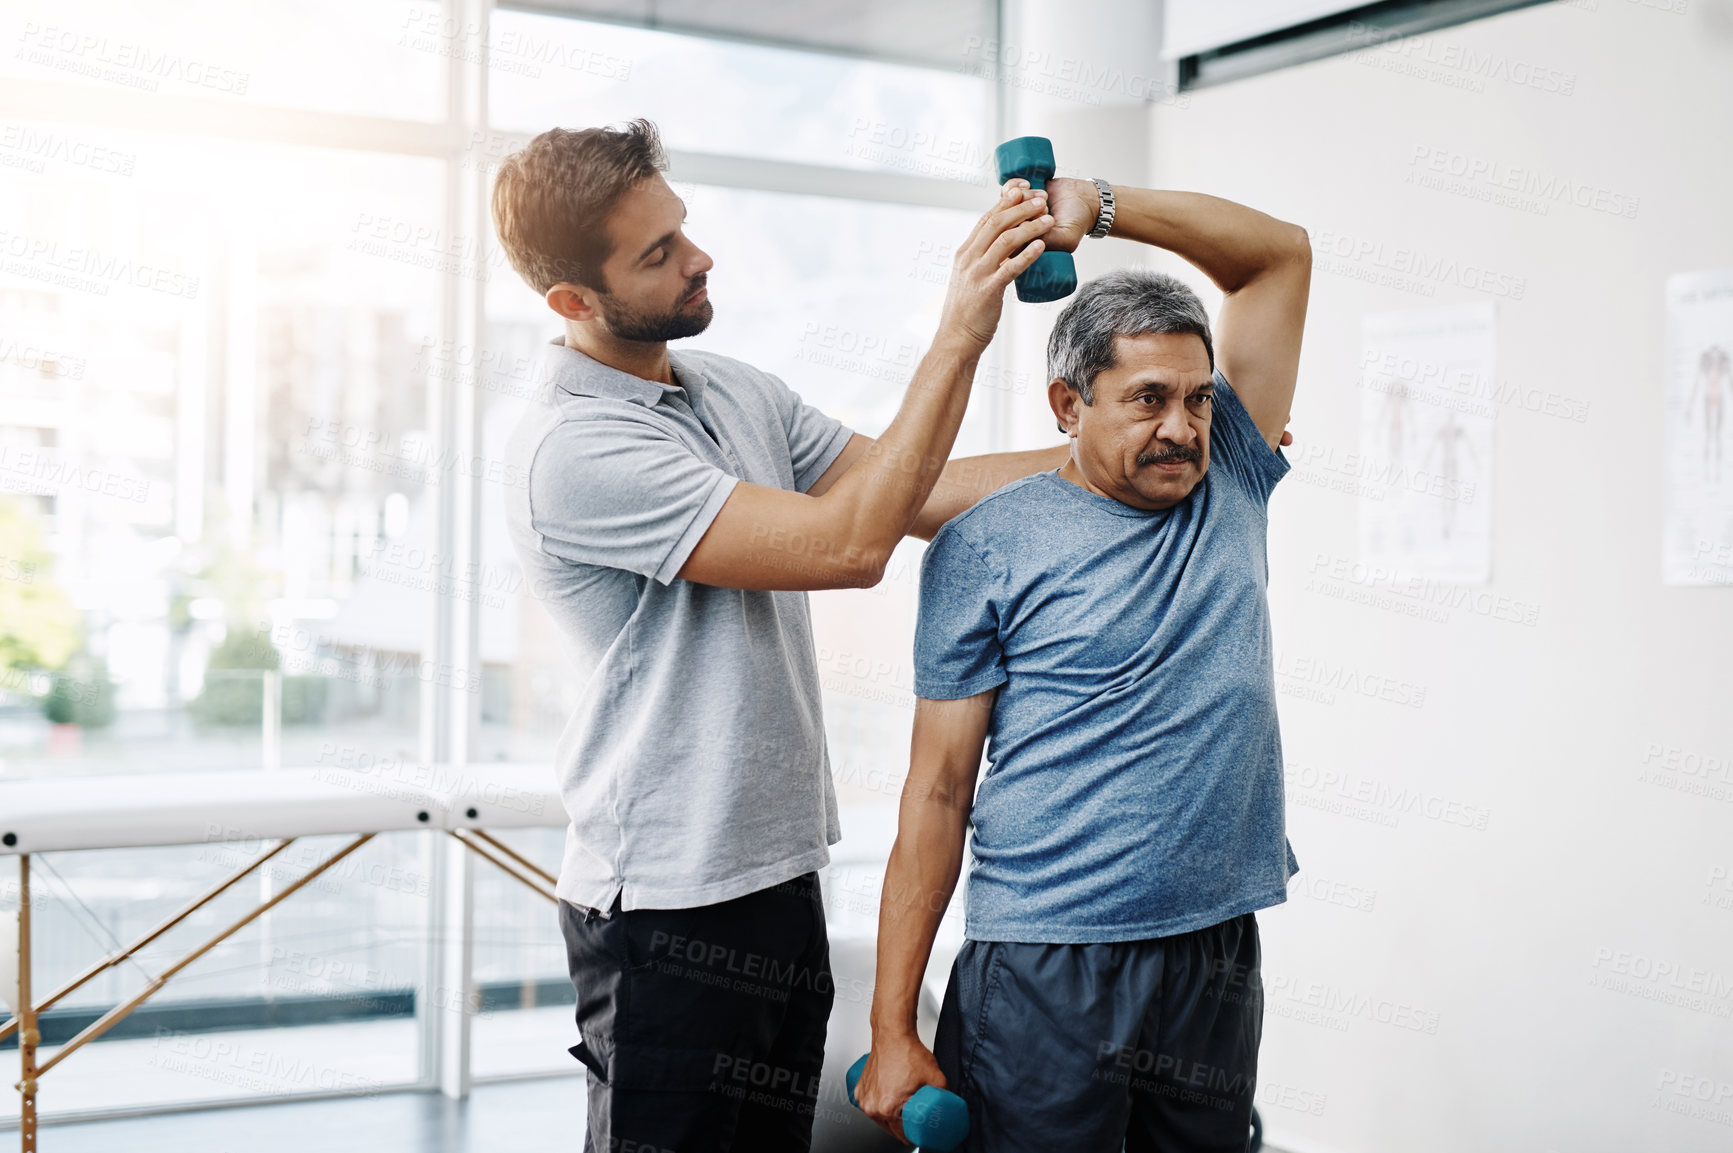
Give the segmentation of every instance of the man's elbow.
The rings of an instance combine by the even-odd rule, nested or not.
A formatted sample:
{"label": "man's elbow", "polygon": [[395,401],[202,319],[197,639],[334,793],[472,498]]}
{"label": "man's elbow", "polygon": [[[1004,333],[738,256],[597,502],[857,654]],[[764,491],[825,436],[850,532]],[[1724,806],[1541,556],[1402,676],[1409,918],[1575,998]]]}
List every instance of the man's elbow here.
{"label": "man's elbow", "polygon": [[1261,241],[1263,247],[1256,249],[1244,280],[1237,283],[1217,283],[1230,295],[1257,284],[1268,284],[1279,280],[1284,283],[1309,282],[1312,266],[1312,248],[1309,235],[1302,226],[1276,221]]}

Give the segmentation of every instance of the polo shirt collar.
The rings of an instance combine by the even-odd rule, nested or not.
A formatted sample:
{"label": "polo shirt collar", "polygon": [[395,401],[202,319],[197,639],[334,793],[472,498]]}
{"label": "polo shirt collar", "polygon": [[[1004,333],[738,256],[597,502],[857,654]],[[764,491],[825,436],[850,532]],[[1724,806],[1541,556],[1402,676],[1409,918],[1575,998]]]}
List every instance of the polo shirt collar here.
{"label": "polo shirt collar", "polygon": [[[624,400],[652,408],[671,390],[658,382],[646,380],[603,364],[566,345],[563,337],[555,337],[544,347],[542,359],[545,377],[566,392],[577,395]],[[694,395],[703,382],[702,374],[672,361],[676,381]]]}
{"label": "polo shirt collar", "polygon": [[708,378],[697,364],[688,362],[681,353],[670,352],[671,369],[677,384],[684,389],[693,408],[702,414],[704,404],[705,388],[708,382]]}

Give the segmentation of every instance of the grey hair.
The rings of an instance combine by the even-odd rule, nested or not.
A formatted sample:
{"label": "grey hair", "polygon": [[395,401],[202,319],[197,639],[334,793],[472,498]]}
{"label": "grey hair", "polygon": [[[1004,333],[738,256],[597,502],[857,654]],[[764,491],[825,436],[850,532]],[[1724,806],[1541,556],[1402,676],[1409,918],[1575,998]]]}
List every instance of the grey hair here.
{"label": "grey hair", "polygon": [[1098,374],[1115,366],[1115,337],[1188,332],[1201,338],[1213,373],[1213,345],[1208,314],[1200,298],[1187,286],[1173,276],[1148,270],[1127,269],[1108,274],[1086,283],[1058,316],[1047,345],[1048,379],[1064,379],[1087,406],[1093,403],[1093,384]]}

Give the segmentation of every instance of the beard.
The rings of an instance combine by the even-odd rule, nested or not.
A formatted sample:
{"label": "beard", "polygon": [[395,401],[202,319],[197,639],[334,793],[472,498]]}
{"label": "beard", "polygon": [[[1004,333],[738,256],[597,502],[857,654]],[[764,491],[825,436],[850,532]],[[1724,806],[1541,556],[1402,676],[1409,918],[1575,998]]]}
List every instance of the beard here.
{"label": "beard", "polygon": [[[689,311],[676,306],[668,311],[652,311],[634,308],[620,304],[606,293],[600,299],[602,318],[610,334],[621,341],[661,343],[697,335],[707,328],[713,317],[714,309],[708,298],[701,305]],[[700,275],[691,282],[681,300],[689,297],[705,284],[706,276]]]}

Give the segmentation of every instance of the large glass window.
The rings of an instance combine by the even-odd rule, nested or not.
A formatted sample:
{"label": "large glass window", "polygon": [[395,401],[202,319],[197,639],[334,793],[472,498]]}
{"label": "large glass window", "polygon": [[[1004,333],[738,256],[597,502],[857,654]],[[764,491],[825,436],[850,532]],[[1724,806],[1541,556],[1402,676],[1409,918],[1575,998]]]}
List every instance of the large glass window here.
{"label": "large glass window", "polygon": [[[673,149],[743,157],[746,188],[675,183],[690,208],[689,233],[714,256],[715,325],[692,344],[755,363],[864,435],[882,433],[936,327],[951,255],[971,212],[846,198],[850,174],[877,169],[985,187],[991,87],[971,76],[512,12],[494,13],[487,28],[453,26],[436,3],[189,3],[164,7],[82,0],[9,12],[0,77],[67,96],[62,120],[0,120],[0,786],[28,778],[416,765],[443,733],[429,683],[454,655],[434,623],[476,611],[474,760],[547,766],[579,689],[556,630],[523,585],[495,486],[483,484],[479,538],[465,555],[440,484],[465,468],[439,398],[473,379],[482,455],[496,460],[535,382],[534,355],[560,324],[504,263],[483,218],[452,223],[448,179],[472,179],[503,136],[650,116]],[[472,1071],[478,1078],[573,1072],[569,989],[557,923],[545,899],[477,861],[473,924],[451,924],[438,896],[448,846],[439,834],[397,832],[377,839],[170,982],[139,1014],[44,1079],[49,1114],[430,1083],[433,942],[473,933]],[[920,545],[905,545],[880,589],[813,596],[832,755],[847,835],[827,883],[837,930],[870,934],[911,718],[909,647]],[[213,839],[211,845],[36,854],[36,987],[47,990],[164,917],[261,847]],[[137,990],[181,949],[283,887],[335,843],[310,837],[136,959],[118,967],[43,1017],[46,1051]],[[482,151],[470,126],[446,123],[449,151],[436,156],[450,70],[486,44],[493,124]],[[991,352],[956,452],[987,452],[1020,380]],[[557,871],[563,828],[504,833],[523,857]],[[797,194],[765,159],[830,169],[838,196]],[[477,281],[486,307],[479,348],[451,341]],[[137,129],[136,107],[171,109],[175,132]]]}
{"label": "large glass window", "polygon": [[[430,592],[408,580],[377,587],[373,566],[431,531],[430,474],[415,454],[427,439],[426,384],[412,366],[433,325],[441,279],[420,259],[440,223],[441,162],[35,123],[0,124],[0,148],[27,162],[0,169],[5,214],[0,319],[0,551],[19,560],[0,624],[0,782],[25,777],[261,769],[273,764],[336,765],[357,745],[414,761]],[[44,1100],[52,1112],[405,1085],[421,1077],[417,1027],[432,863],[424,836],[394,833],[374,841],[178,976],[116,1030],[54,1071]],[[217,841],[202,846],[36,854],[36,987],[40,995],[152,926],[262,847]],[[335,846],[328,837],[301,842],[151,948],[57,1005],[42,1021],[46,1054],[219,926],[288,884]]]}
{"label": "large glass window", "polygon": [[0,170],[7,205],[5,261],[0,268],[0,359],[0,500],[6,507],[0,553],[30,555],[27,584],[42,613],[8,617],[6,631],[23,631],[6,686],[0,753],[7,775],[261,768],[266,713],[281,721],[279,762],[313,764],[326,744],[393,733],[399,754],[414,757],[420,660],[430,607],[428,585],[381,563],[431,533],[425,382],[413,365],[433,326],[440,275],[423,263],[439,242],[440,162],[21,123],[8,128],[17,139],[68,142],[40,171]]}
{"label": "large glass window", "polygon": [[50,3],[26,1],[8,5],[4,28],[9,51],[0,57],[0,75],[89,86],[146,100],[158,95],[191,97],[261,107],[289,107],[427,121],[442,120],[446,61],[476,36],[446,22],[438,3],[397,0],[249,0],[245,3],[199,0],[144,4],[124,0],[80,0]]}
{"label": "large glass window", "polygon": [[505,130],[535,133],[554,126],[581,127],[645,117],[658,121],[671,148],[843,167],[892,170],[941,179],[985,182],[993,148],[989,140],[991,86],[967,75],[512,11],[494,13],[490,46],[490,100],[495,124]]}

